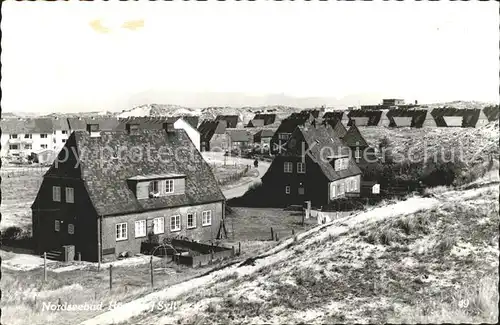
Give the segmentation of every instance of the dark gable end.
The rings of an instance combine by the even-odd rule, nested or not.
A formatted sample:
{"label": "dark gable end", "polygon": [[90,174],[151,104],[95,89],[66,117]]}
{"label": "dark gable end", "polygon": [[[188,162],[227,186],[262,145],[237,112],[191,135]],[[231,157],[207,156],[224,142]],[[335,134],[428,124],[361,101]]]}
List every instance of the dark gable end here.
{"label": "dark gable end", "polygon": [[[177,130],[168,133],[163,130],[140,130],[132,135],[122,132],[102,132],[100,137],[91,137],[85,132],[79,131],[75,133],[76,145],[81,153],[81,160],[82,178],[87,188],[91,200],[98,214],[104,216],[134,213],[180,206],[193,205],[226,200],[225,199],[210,168],[196,149],[184,130]],[[185,193],[156,198],[137,199],[129,185],[128,179],[139,176],[154,174],[180,174],[185,175]]]}
{"label": "dark gable end", "polygon": [[352,125],[342,139],[346,145],[352,148],[353,147],[358,147],[362,148],[370,146],[368,144],[360,132],[356,125]]}

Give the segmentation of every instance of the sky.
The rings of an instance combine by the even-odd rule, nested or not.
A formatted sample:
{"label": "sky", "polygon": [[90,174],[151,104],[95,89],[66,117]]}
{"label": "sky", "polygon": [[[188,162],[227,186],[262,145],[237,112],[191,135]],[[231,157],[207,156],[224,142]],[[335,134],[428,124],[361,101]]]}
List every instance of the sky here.
{"label": "sky", "polygon": [[244,94],[262,101],[262,105],[272,104],[268,95],[277,94],[289,97],[325,97],[325,103],[368,104],[378,97],[402,98],[427,103],[460,100],[499,101],[499,6],[498,2],[343,2],[274,2],[261,0],[254,2],[182,2],[93,2],[4,2],[2,6],[2,110],[13,112],[40,112],[113,111],[128,109],[139,100],[154,103],[202,106],[223,105],[223,98],[240,97]]}

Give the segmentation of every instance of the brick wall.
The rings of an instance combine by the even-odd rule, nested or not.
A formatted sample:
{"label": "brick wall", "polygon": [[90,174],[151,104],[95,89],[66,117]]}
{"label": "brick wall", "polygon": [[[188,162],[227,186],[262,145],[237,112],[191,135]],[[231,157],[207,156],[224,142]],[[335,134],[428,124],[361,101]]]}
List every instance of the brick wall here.
{"label": "brick wall", "polygon": [[[164,217],[165,223],[165,232],[162,234],[158,234],[160,242],[167,237],[182,236],[202,242],[205,242],[216,238],[221,223],[223,210],[222,202],[213,203],[194,206],[190,206],[133,214],[110,217],[104,217],[102,224],[102,250],[106,249],[115,248],[115,256],[126,251],[132,254],[140,253],[141,242],[148,240],[147,233],[153,230],[153,219],[159,217]],[[127,239],[116,241],[116,224],[127,222]],[[146,220],[146,236],[137,238],[135,236],[135,221]],[[176,215],[180,215],[181,225],[181,231],[170,231],[170,217]],[[207,210],[212,211],[212,224],[209,226],[202,226],[202,212]],[[196,228],[187,229],[187,213],[196,213]]]}

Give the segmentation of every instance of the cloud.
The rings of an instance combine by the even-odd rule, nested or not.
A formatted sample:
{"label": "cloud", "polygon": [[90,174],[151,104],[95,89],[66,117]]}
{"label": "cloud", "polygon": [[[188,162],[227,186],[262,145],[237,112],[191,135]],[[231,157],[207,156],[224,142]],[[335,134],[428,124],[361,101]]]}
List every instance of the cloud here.
{"label": "cloud", "polygon": [[89,24],[93,30],[99,33],[109,33],[110,31],[110,29],[106,27],[103,26],[101,21],[99,20],[94,20],[89,23]]}
{"label": "cloud", "polygon": [[128,29],[132,31],[134,31],[144,27],[144,20],[142,19],[140,20],[132,20],[126,21],[120,26],[123,28]]}

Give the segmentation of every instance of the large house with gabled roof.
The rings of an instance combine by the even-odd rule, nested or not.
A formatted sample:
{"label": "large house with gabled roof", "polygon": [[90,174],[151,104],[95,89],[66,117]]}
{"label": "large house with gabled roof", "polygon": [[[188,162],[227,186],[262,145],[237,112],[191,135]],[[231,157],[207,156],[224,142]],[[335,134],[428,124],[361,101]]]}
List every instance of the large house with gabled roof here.
{"label": "large house with gabled roof", "polygon": [[164,129],[153,130],[129,128],[125,131],[95,132],[89,126],[89,131],[76,131],[72,133],[58,157],[44,176],[43,181],[32,207],[33,237],[37,253],[50,251],[54,254],[61,253],[63,246],[73,246],[75,252],[80,254],[82,260],[95,261],[114,258],[125,253],[133,255],[141,252],[142,243],[151,235],[157,236],[159,241],[179,236],[198,241],[210,241],[220,236],[223,223],[225,199],[211,170],[185,131],[176,129],[170,124]]}
{"label": "large house with gabled roof", "polygon": [[304,124],[297,126],[283,146],[283,150],[277,154],[267,172],[262,178],[263,189],[272,193],[277,205],[301,205],[310,200],[313,206],[324,206],[337,199],[349,196],[359,196],[361,181],[361,172],[351,155],[350,149],[338,137],[330,125],[312,122],[305,122]]}

